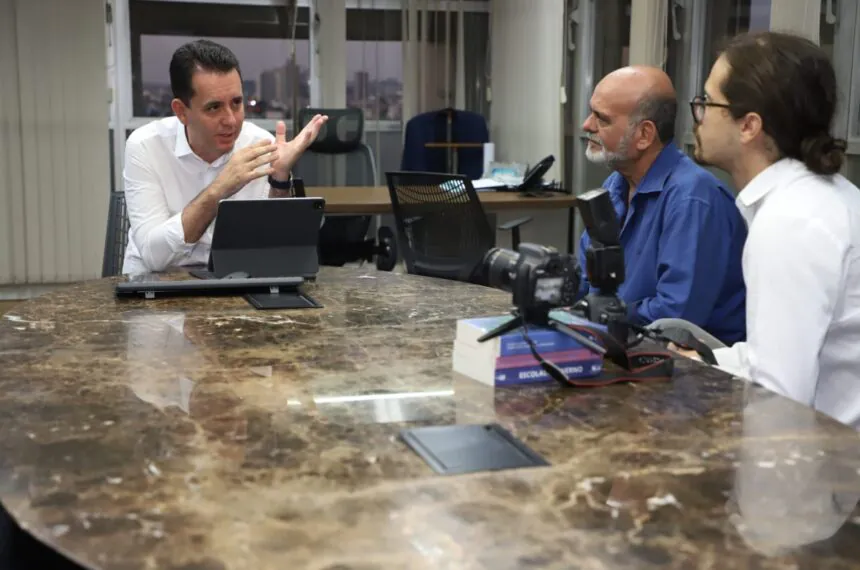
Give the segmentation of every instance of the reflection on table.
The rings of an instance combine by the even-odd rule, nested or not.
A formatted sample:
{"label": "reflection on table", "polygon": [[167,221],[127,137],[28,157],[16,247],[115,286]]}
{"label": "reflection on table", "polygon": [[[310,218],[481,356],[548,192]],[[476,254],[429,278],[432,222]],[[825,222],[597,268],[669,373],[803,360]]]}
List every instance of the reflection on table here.
{"label": "reflection on table", "polygon": [[[494,390],[451,372],[451,354],[456,318],[505,313],[510,297],[490,288],[359,268],[324,269],[308,290],[325,308],[305,311],[256,311],[239,298],[182,298],[153,301],[116,301],[108,280],[77,285],[20,305],[0,320],[2,445],[0,498],[15,519],[43,541],[94,568],[229,568],[338,567],[575,568],[587,561],[595,568],[793,567],[846,568],[860,558],[856,503],[860,488],[860,440],[855,432],[813,411],[690,361],[679,362],[673,381],[582,390],[545,384]],[[450,477],[438,476],[397,438],[401,428],[421,425],[498,422],[550,462],[550,467]]]}

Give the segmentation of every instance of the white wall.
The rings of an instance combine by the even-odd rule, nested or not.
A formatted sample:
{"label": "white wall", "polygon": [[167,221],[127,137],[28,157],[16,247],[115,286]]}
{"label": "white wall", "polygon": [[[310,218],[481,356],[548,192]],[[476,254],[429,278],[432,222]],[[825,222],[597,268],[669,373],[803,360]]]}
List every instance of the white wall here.
{"label": "white wall", "polygon": [[820,24],[821,0],[771,0],[770,23],[770,30],[792,32],[808,38],[816,43],[820,43]]}
{"label": "white wall", "polygon": [[630,50],[629,65],[643,65],[665,68],[666,54],[666,42],[668,7],[669,2],[665,0],[632,0],[631,7],[630,46],[640,46],[640,49]]}
{"label": "white wall", "polygon": [[[311,105],[328,108],[342,108],[346,106],[346,84],[347,80],[346,61],[347,54],[346,37],[346,0],[317,0],[310,4],[311,18],[311,45],[318,45],[318,50],[311,53]],[[320,23],[318,27],[314,25],[315,15],[319,17]]]}
{"label": "white wall", "polygon": [[0,179],[0,285],[60,283],[100,277],[107,220],[109,189],[108,93],[107,86],[104,0],[0,0]]}
{"label": "white wall", "polygon": [[[563,47],[564,43],[564,0],[493,0],[491,7],[491,77],[492,119],[490,125],[490,139],[495,145],[495,160],[534,164],[547,155],[554,154],[556,162],[545,178],[561,180],[564,162],[568,157],[563,156],[563,118],[561,100]],[[522,228],[522,240],[551,245],[562,251],[567,251],[567,210],[507,212],[498,216],[499,223],[525,215],[532,215],[534,220]],[[497,245],[510,247],[510,234],[498,232]]]}
{"label": "white wall", "polygon": [[491,140],[495,143],[497,160],[534,163],[552,153],[557,161],[547,176],[561,179],[562,143],[562,111],[561,100],[564,17],[563,0],[493,0],[491,20],[491,65],[493,114],[490,129]]}

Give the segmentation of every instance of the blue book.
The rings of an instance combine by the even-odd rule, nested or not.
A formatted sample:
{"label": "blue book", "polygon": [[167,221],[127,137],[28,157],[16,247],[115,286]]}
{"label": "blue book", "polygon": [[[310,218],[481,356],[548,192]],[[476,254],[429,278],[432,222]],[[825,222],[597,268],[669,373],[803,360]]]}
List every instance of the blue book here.
{"label": "blue book", "polygon": [[[531,354],[496,358],[486,349],[481,349],[455,342],[453,354],[453,367],[455,371],[491,386],[521,384],[550,381],[554,381],[541,367],[537,360]],[[602,372],[602,358],[587,349],[578,349],[573,351],[553,352],[545,352],[540,354],[542,358],[560,368],[568,379],[595,377]]]}
{"label": "blue book", "polygon": [[[528,335],[539,353],[568,351],[585,348],[579,341],[554,329],[528,325]],[[458,320],[456,337],[459,342],[470,345],[478,345],[477,339],[484,334],[511,320],[513,316],[492,316]],[[494,351],[498,357],[518,355],[532,353],[525,338],[521,327],[481,344],[490,344],[495,347]],[[606,330],[605,326],[592,323],[563,311],[555,311],[550,314],[561,322]]]}
{"label": "blue book", "polygon": [[[554,381],[539,364],[529,366],[510,368],[496,368],[494,381],[496,386],[502,385],[519,384]],[[562,364],[557,364],[569,379],[591,377],[599,375],[602,371],[602,360],[598,359]]]}
{"label": "blue book", "polygon": [[[541,367],[533,355],[519,328],[479,344],[478,338],[513,318],[512,316],[494,316],[459,320],[457,324],[457,334],[454,346],[453,362],[455,371],[459,372],[489,385],[506,385],[550,381],[554,381]],[[540,356],[561,368],[569,379],[599,376],[602,372],[602,357],[573,338],[554,329],[529,325],[528,334]],[[561,311],[556,311],[551,315],[562,323],[606,330],[604,326],[598,325]],[[592,340],[596,340],[593,335],[589,335]]]}

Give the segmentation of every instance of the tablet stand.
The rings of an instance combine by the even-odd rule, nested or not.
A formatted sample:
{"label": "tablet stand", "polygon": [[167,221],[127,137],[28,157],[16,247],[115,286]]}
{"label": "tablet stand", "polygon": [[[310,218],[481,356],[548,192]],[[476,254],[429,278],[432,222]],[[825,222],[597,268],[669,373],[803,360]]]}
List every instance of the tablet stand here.
{"label": "tablet stand", "polygon": [[244,297],[251,305],[260,310],[277,309],[289,309],[322,308],[323,305],[297,288],[295,291],[286,292],[268,293],[259,292],[246,294]]}

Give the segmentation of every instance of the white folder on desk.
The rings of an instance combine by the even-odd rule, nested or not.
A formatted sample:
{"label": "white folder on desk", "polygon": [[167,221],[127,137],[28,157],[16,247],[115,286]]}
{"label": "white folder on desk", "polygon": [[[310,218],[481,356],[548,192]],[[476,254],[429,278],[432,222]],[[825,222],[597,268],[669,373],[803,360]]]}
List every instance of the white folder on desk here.
{"label": "white folder on desk", "polygon": [[482,179],[473,180],[472,183],[476,191],[491,190],[505,187],[504,183],[492,178],[480,178]]}

